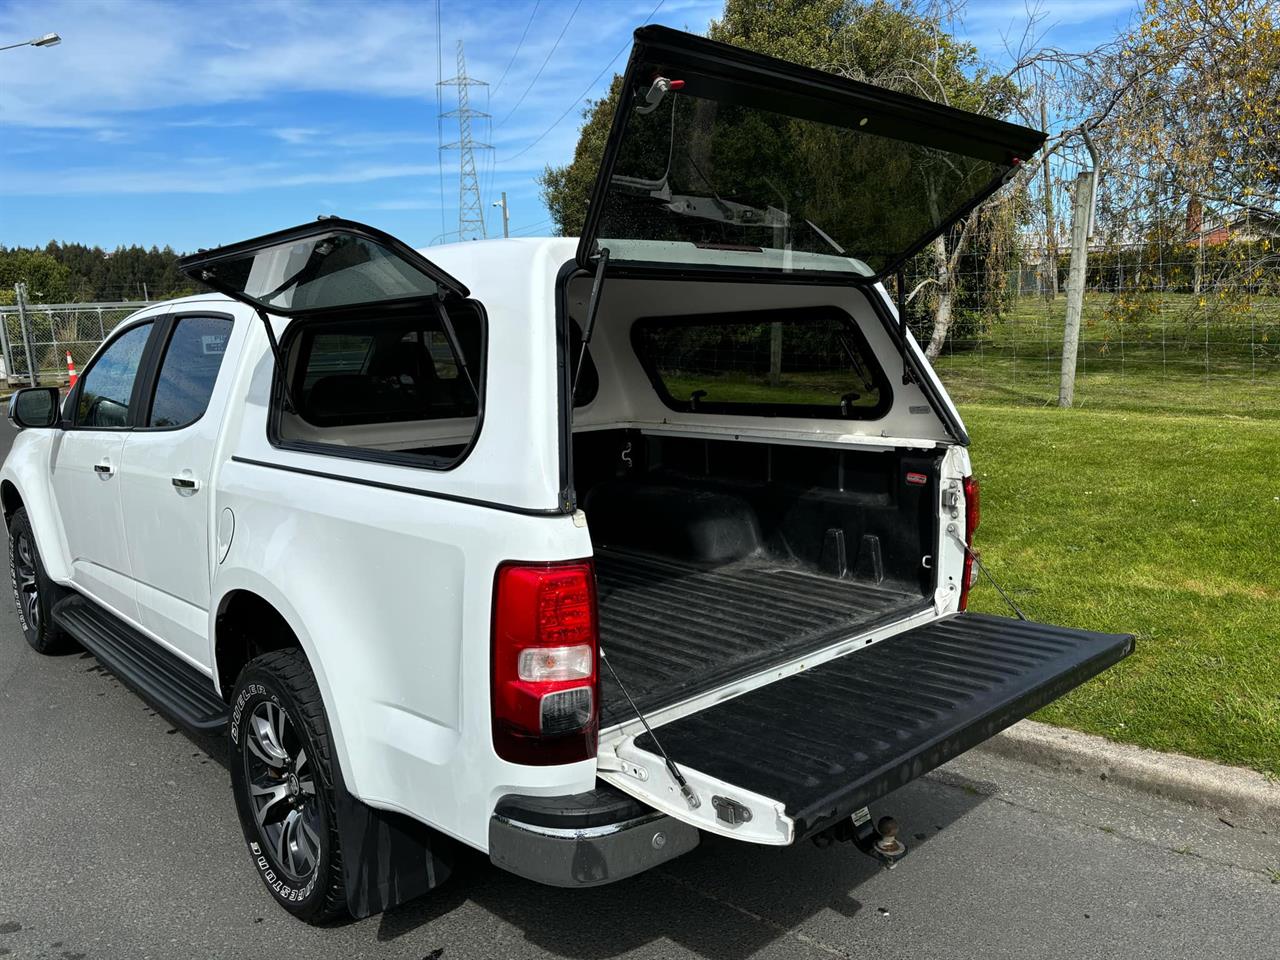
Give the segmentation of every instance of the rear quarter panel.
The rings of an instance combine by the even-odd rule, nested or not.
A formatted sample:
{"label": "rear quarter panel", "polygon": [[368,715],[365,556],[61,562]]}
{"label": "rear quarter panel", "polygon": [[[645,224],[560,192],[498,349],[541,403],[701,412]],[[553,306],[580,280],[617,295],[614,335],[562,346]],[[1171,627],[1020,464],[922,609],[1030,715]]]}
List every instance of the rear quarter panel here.
{"label": "rear quarter panel", "polygon": [[[542,369],[519,375],[490,351],[488,402],[481,438],[464,465],[483,464],[489,483],[468,486],[461,467],[443,472],[273,449],[265,436],[271,365],[264,336],[255,331],[235,395],[246,398],[234,406],[217,480],[217,513],[232,510],[235,530],[227,556],[215,567],[211,616],[232,590],[251,589],[273,604],[293,628],[317,675],[346,784],[362,801],[381,808],[404,812],[480,849],[487,849],[488,819],[498,797],[508,793],[556,795],[589,789],[595,784],[595,761],[539,768],[508,764],[493,752],[490,711],[490,619],[494,571],[503,560],[557,560],[591,555],[587,528],[556,511],[559,472],[543,470],[556,455],[556,416],[549,415],[531,431],[528,408],[555,410],[555,376]],[[445,498],[522,487],[513,510]],[[530,354],[543,346],[507,335],[507,348],[530,368]],[[540,382],[552,395],[519,405],[511,380],[522,390]],[[547,334],[545,361],[554,370],[554,338]],[[505,335],[494,329],[491,344]]]}

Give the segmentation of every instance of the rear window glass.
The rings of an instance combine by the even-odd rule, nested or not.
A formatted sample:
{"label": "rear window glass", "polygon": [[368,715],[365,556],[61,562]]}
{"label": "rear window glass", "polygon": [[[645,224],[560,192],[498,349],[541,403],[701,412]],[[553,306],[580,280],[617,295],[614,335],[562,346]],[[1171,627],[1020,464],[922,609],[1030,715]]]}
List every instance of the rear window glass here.
{"label": "rear window glass", "polygon": [[483,317],[474,305],[451,305],[452,338],[431,306],[386,319],[351,318],[340,321],[308,322],[287,342],[290,409],[278,409],[280,441],[325,446],[328,453],[442,468],[456,463],[470,446],[479,425],[480,398],[485,370]]}
{"label": "rear window glass", "polygon": [[189,425],[203,416],[213,392],[232,327],[232,321],[224,318],[184,317],[177,320],[158,373],[148,425],[153,427],[176,428]]}
{"label": "rear window glass", "polygon": [[642,319],[633,328],[633,346],[665,405],[684,412],[752,414],[767,416],[873,419],[882,415],[892,401],[888,381],[859,330],[848,315],[834,309]]}

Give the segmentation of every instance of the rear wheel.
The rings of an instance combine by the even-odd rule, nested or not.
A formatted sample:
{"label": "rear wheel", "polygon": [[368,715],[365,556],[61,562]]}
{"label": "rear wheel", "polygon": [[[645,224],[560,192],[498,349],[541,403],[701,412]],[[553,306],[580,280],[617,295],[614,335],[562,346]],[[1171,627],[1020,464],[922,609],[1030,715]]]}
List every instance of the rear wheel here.
{"label": "rear wheel", "polygon": [[340,845],[336,827],[330,734],[314,676],[301,650],[274,651],[252,660],[241,673],[234,692],[230,729],[232,782],[239,815],[254,866],[267,889],[282,907],[302,919],[316,924],[346,913]]}
{"label": "rear wheel", "polygon": [[46,574],[38,552],[32,527],[25,508],[19,508],[11,515],[8,526],[11,574],[14,597],[20,625],[27,641],[35,650],[43,654],[52,655],[69,652],[77,648],[76,642],[53,621],[51,611],[61,592]]}

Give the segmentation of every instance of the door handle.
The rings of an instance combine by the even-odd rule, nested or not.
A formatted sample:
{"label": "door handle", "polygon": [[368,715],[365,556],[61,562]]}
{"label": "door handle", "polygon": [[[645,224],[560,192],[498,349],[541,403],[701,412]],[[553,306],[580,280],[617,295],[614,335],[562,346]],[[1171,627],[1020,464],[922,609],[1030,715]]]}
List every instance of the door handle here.
{"label": "door handle", "polygon": [[102,462],[94,465],[94,471],[100,475],[108,477],[114,474],[114,467],[108,462]]}
{"label": "door handle", "polygon": [[171,480],[172,485],[179,490],[184,491],[193,491],[198,489],[198,481],[194,478],[182,476],[173,476]]}

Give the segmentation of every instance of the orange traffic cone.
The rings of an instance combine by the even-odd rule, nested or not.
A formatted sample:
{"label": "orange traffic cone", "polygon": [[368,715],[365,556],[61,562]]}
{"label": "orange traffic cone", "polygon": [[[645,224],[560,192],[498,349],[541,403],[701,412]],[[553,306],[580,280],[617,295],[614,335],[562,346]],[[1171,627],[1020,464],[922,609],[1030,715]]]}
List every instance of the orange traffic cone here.
{"label": "orange traffic cone", "polygon": [[69,387],[74,387],[77,381],[77,373],[71,353],[68,351],[66,354],[66,362],[69,380]]}

